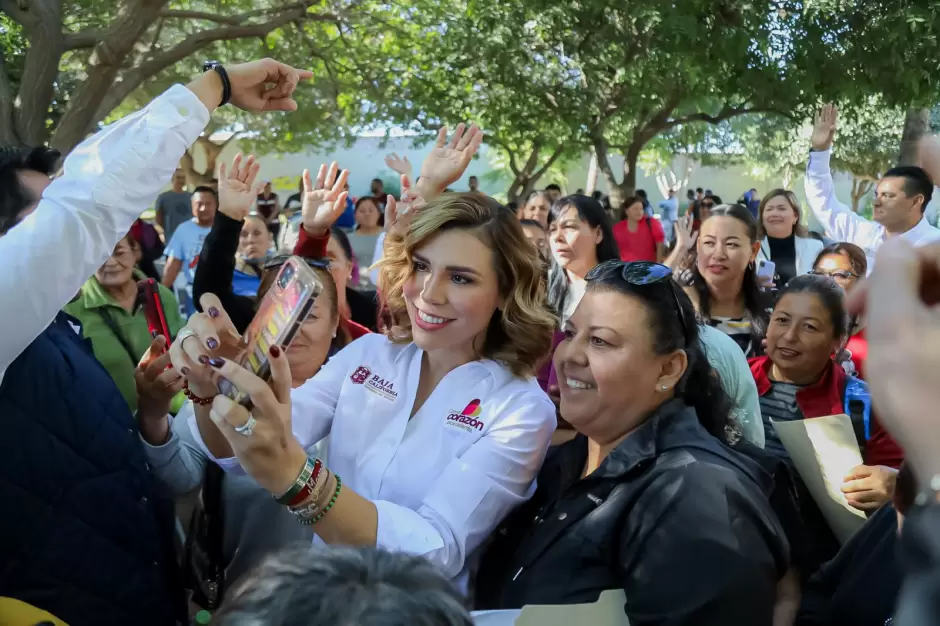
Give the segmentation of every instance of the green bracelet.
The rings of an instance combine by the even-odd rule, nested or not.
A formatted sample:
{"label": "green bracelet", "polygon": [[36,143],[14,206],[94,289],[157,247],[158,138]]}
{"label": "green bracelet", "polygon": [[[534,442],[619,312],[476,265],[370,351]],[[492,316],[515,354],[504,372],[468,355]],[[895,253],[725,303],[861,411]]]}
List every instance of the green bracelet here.
{"label": "green bracelet", "polygon": [[342,481],[338,474],[336,475],[337,485],[335,490],[328,504],[314,517],[310,521],[302,520],[301,523],[305,525],[313,525],[320,521],[329,511],[334,505],[340,493],[342,486]]}
{"label": "green bracelet", "polygon": [[314,462],[308,455],[305,465],[289,490],[280,496],[272,496],[279,504],[286,505],[291,502],[304,487],[312,474],[314,467]]}

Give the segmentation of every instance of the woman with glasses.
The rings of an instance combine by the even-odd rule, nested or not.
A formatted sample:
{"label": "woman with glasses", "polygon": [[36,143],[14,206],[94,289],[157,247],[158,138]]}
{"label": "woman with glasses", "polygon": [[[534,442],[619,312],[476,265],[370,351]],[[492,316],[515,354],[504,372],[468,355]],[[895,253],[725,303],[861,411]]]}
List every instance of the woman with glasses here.
{"label": "woman with glasses", "polygon": [[595,602],[602,590],[622,589],[627,597],[625,612],[633,624],[771,624],[778,580],[787,567],[787,543],[765,496],[771,478],[749,459],[728,448],[731,404],[702,350],[693,305],[672,279],[669,268],[654,263],[610,261],[589,272],[585,297],[564,326],[565,338],[555,352],[554,363],[560,383],[561,415],[580,433],[576,438],[552,449],[538,476],[536,493],[495,534],[477,578],[477,609],[509,609],[531,604],[570,604]]}
{"label": "woman with glasses", "polygon": [[758,237],[761,243],[757,261],[772,261],[775,266],[774,284],[782,286],[795,276],[808,273],[812,269],[814,260],[823,247],[823,243],[808,236],[806,228],[801,222],[801,213],[798,200],[793,192],[783,189],[774,189],[761,200],[758,211]]}
{"label": "woman with glasses", "polygon": [[[864,251],[857,245],[846,242],[837,242],[824,247],[816,258],[811,273],[830,277],[847,293],[859,280],[867,274],[867,258]],[[850,330],[850,336],[840,357],[843,367],[849,368],[861,378],[865,378],[864,364],[868,351],[868,344],[865,334],[865,327],[860,319],[854,318]]]}

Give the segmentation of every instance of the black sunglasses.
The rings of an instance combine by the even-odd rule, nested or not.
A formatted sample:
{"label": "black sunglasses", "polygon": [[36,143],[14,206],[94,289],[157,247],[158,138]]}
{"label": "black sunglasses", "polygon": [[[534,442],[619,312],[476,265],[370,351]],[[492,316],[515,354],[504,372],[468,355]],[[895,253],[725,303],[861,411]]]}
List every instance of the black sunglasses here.
{"label": "black sunglasses", "polygon": [[589,282],[597,280],[603,282],[608,281],[612,278],[617,277],[629,284],[638,287],[661,284],[668,288],[673,297],[674,303],[683,332],[683,341],[687,335],[687,320],[677,294],[675,286],[671,284],[673,273],[670,268],[662,264],[646,261],[627,262],[616,260],[609,260],[599,264],[590,270],[584,278]]}
{"label": "black sunglasses", "polygon": [[[279,268],[289,259],[295,255],[285,254],[281,254],[266,259],[263,265],[262,269],[266,271]],[[310,267],[322,269],[329,271],[332,262],[328,259],[316,259],[301,257],[297,257]]]}

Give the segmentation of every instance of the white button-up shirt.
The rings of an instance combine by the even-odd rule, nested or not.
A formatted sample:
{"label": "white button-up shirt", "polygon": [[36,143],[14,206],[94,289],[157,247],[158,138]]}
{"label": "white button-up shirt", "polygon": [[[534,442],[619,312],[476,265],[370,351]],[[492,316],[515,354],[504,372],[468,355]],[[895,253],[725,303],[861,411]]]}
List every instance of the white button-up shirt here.
{"label": "white button-up shirt", "polygon": [[64,162],[64,174],[49,185],[35,210],[0,239],[0,318],[7,323],[0,335],[0,378],[13,361],[45,330],[61,308],[77,294],[83,284],[111,255],[114,247],[127,233],[133,223],[169,182],[185,151],[197,138],[209,121],[209,111],[191,91],[181,86],[174,86],[143,109],[107,127],[80,144]]}
{"label": "white button-up shirt", "polygon": [[[810,152],[805,179],[805,193],[807,202],[829,237],[838,241],[850,242],[860,247],[865,251],[868,262],[868,274],[873,270],[877,250],[886,238],[887,233],[882,225],[858,215],[836,198],[830,166],[831,150]],[[930,225],[924,217],[913,228],[899,235],[915,246],[921,246],[940,241],[940,230]]]}
{"label": "white button-up shirt", "polygon": [[[468,558],[511,510],[529,498],[556,425],[555,407],[534,379],[515,378],[506,366],[486,359],[459,366],[444,377],[414,417],[410,418],[418,388],[423,351],[414,344],[394,344],[381,334],[364,335],[331,358],[317,375],[291,392],[293,433],[305,449],[329,434],[329,465],[349,488],[373,502],[378,512],[377,547],[425,556],[451,578],[463,572]],[[240,469],[236,458],[215,460],[224,470]],[[205,449],[194,418],[190,421],[197,441]]]}

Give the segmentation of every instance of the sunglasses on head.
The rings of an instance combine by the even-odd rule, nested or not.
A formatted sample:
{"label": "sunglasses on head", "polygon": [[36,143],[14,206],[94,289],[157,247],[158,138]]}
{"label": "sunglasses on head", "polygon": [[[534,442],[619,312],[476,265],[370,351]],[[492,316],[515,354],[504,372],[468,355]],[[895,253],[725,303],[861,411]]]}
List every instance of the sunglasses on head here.
{"label": "sunglasses on head", "polygon": [[617,278],[633,286],[638,287],[660,284],[668,288],[673,298],[676,311],[685,337],[687,326],[687,320],[675,289],[675,286],[671,284],[673,272],[669,267],[658,263],[643,261],[626,262],[617,260],[608,260],[596,266],[587,273],[585,280],[589,282],[594,281],[608,282],[612,279]]}
{"label": "sunglasses on head", "polygon": [[[285,254],[270,257],[263,263],[263,270],[266,271],[279,268],[289,259],[295,255]],[[328,271],[331,267],[331,263],[330,259],[316,259],[301,257],[297,257],[309,266],[309,267],[323,269]]]}

